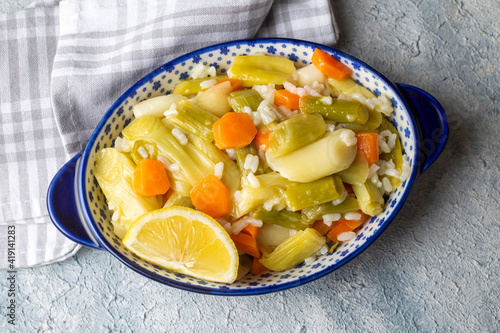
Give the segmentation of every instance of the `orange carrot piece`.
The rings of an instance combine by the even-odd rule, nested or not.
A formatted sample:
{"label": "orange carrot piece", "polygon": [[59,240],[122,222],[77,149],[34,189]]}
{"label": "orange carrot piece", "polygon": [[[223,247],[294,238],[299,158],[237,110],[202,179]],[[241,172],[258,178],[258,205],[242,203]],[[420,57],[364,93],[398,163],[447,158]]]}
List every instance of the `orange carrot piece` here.
{"label": "orange carrot piece", "polygon": [[209,215],[214,218],[226,215],[230,213],[230,196],[229,191],[219,178],[211,174],[204,178],[190,190],[190,197],[194,206],[199,210]]}
{"label": "orange carrot piece", "polygon": [[251,224],[249,224],[244,228],[243,228],[241,232],[245,233],[252,236],[252,237],[257,238],[258,233],[260,229],[261,228]]}
{"label": "orange carrot piece", "polygon": [[259,259],[254,257],[251,269],[251,273],[257,275],[259,275],[268,271],[270,270],[262,264]]}
{"label": "orange carrot piece", "polygon": [[312,227],[316,230],[322,235],[326,235],[329,231],[331,229],[332,225],[329,226],[324,223],[323,220],[318,220],[313,223]]}
{"label": "orange carrot piece", "polygon": [[256,137],[255,138],[256,143],[261,150],[267,151],[269,148],[270,140],[270,136],[272,132],[272,131],[268,129],[258,130]]}
{"label": "orange carrot piece", "polygon": [[365,223],[370,217],[369,215],[363,213],[362,211],[358,210],[358,213],[362,215],[361,216],[360,219],[356,220],[351,220],[341,219],[338,221],[344,223],[348,226],[353,230],[356,229]]}
{"label": "orange carrot piece", "polygon": [[379,160],[379,154],[378,135],[377,133],[369,132],[361,132],[355,134],[357,141],[357,149],[362,151],[365,155],[369,164],[371,165]]}
{"label": "orange carrot piece", "polygon": [[320,49],[316,48],[312,56],[312,61],[316,68],[323,74],[336,80],[343,80],[349,77],[352,73],[352,69],[342,63],[324,51]]}
{"label": "orange carrot piece", "polygon": [[164,199],[163,204],[165,204],[174,192],[174,191],[171,187],[165,194],[163,199],[163,201]]}
{"label": "orange carrot piece", "polygon": [[238,90],[241,88],[242,82],[241,80],[234,79],[228,78],[224,78],[222,79],[216,83],[216,85],[221,83],[224,82],[229,81],[232,87],[233,91]]}
{"label": "orange carrot piece", "polygon": [[300,96],[289,91],[285,89],[281,89],[283,90],[276,90],[274,99],[274,103],[279,106],[280,105],[282,105],[291,110],[295,110],[299,109],[299,106]]}
{"label": "orange carrot piece", "polygon": [[246,113],[242,113],[228,112],[215,122],[213,129],[216,146],[220,149],[239,148],[247,146],[252,142],[258,131],[249,115]]}
{"label": "orange carrot piece", "polygon": [[333,222],[334,224],[326,236],[335,242],[339,241],[338,240],[338,236],[343,233],[352,231],[355,230],[343,222],[337,221],[338,222]]}
{"label": "orange carrot piece", "polygon": [[238,249],[254,257],[255,258],[260,258],[261,254],[256,240],[257,239],[252,236],[241,232],[237,234],[233,234],[230,236],[234,243],[237,249]]}
{"label": "orange carrot piece", "polygon": [[140,195],[146,196],[161,195],[165,194],[170,189],[170,182],[164,166],[160,161],[145,158],[139,161],[134,171],[133,178],[133,186],[136,192]]}

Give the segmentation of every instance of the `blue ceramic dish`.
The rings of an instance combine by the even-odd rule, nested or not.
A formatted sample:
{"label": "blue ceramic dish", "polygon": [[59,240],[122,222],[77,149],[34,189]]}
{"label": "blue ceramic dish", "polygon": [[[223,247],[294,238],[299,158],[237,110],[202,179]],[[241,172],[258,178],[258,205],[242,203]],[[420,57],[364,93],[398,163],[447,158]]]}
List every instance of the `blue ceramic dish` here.
{"label": "blue ceramic dish", "polygon": [[[256,295],[283,290],[315,280],[335,270],[351,260],[364,250],[385,230],[401,209],[415,180],[431,165],[441,152],[447,139],[448,127],[445,114],[441,106],[432,96],[416,87],[403,84],[394,84],[369,66],[351,56],[334,49],[304,41],[285,39],[255,39],[235,41],[203,48],[166,63],[137,82],[120,97],[104,115],[91,137],[84,151],[73,158],[59,171],[50,185],[48,193],[48,206],[50,215],[56,227],[71,240],[84,245],[109,252],[125,265],[148,278],[174,287],[196,292],[220,295]],[[104,197],[93,175],[97,153],[100,149],[112,146],[116,138],[133,117],[132,106],[147,98],[169,93],[178,80],[187,78],[191,69],[199,63],[215,66],[220,74],[226,73],[234,55],[262,53],[290,58],[298,67],[310,64],[314,48],[321,48],[353,69],[353,78],[377,95],[384,94],[392,101],[395,110],[391,116],[391,120],[398,130],[404,151],[409,158],[411,166],[411,176],[388,199],[384,212],[368,221],[359,231],[356,238],[343,244],[334,252],[321,257],[311,264],[304,264],[285,272],[271,272],[260,275],[248,275],[230,285],[207,282],[170,272],[141,259],[126,249],[112,231],[111,215]]]}

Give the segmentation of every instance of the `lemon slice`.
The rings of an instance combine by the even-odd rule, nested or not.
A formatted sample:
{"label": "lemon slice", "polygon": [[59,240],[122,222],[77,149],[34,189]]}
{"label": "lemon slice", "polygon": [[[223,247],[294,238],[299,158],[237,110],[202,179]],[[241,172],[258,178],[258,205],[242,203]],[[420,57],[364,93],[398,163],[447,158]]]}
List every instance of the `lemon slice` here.
{"label": "lemon slice", "polygon": [[189,208],[175,206],[152,211],[141,216],[131,225],[123,240],[123,244],[130,250],[142,258],[172,271],[208,281],[231,283],[236,279],[239,263],[237,249],[227,233],[219,223],[209,216],[199,211]]}

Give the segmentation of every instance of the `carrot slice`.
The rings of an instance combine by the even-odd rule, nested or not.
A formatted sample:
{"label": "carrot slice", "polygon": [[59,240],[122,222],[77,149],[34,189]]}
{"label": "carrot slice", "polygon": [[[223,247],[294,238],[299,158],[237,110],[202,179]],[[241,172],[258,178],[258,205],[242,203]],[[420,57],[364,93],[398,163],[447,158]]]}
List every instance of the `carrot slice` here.
{"label": "carrot slice", "polygon": [[261,228],[251,224],[249,224],[244,228],[243,228],[241,232],[245,233],[252,236],[252,237],[257,238],[258,233],[260,229]]}
{"label": "carrot slice", "polygon": [[323,220],[318,220],[313,223],[312,227],[319,232],[323,236],[328,233],[332,226],[332,225],[329,226],[324,223]]}
{"label": "carrot slice", "polygon": [[238,249],[254,257],[255,258],[260,258],[261,254],[256,240],[257,239],[252,236],[241,232],[237,234],[233,234],[230,236],[234,243],[237,249]]}
{"label": "carrot slice", "polygon": [[255,138],[256,142],[259,148],[265,151],[267,151],[269,148],[270,140],[270,136],[272,132],[271,130],[267,129],[262,129],[264,130],[259,130]]}
{"label": "carrot slice", "polygon": [[174,191],[171,187],[165,194],[163,198],[163,204],[165,204],[172,195],[174,192]]}
{"label": "carrot slice", "polygon": [[268,271],[270,270],[262,264],[259,259],[254,257],[251,269],[251,273],[257,275],[259,275]]}
{"label": "carrot slice", "polygon": [[170,189],[170,182],[164,166],[160,161],[145,158],[139,161],[134,171],[133,178],[133,186],[135,190],[139,195],[148,196],[165,194]]}
{"label": "carrot slice", "polygon": [[352,73],[352,69],[343,64],[332,56],[320,49],[316,48],[312,56],[312,61],[315,66],[319,71],[325,75],[330,77],[336,80],[343,80],[349,77]]}
{"label": "carrot slice", "polygon": [[241,88],[242,82],[241,80],[234,79],[228,78],[224,78],[222,79],[216,83],[216,85],[221,83],[224,82],[229,81],[232,87],[233,91],[238,90]]}
{"label": "carrot slice", "polygon": [[329,232],[328,231],[327,237],[336,242],[338,241],[338,236],[343,233],[355,230],[343,222],[338,221],[333,223],[333,225]]}
{"label": "carrot slice", "polygon": [[379,154],[378,135],[377,133],[369,132],[361,132],[355,134],[357,141],[357,149],[362,151],[365,155],[369,164],[371,165],[379,160]]}
{"label": "carrot slice", "polygon": [[230,196],[229,191],[219,178],[214,175],[210,174],[203,179],[191,189],[190,197],[194,206],[199,210],[215,218],[229,214],[230,210]]}
{"label": "carrot slice", "polygon": [[220,149],[239,148],[244,147],[251,143],[258,131],[249,115],[245,113],[228,112],[214,123],[213,129],[216,146]]}
{"label": "carrot slice", "polygon": [[289,91],[285,89],[281,89],[283,90],[276,90],[274,99],[274,103],[279,106],[280,105],[282,105],[291,110],[295,110],[299,109],[299,106],[300,96]]}

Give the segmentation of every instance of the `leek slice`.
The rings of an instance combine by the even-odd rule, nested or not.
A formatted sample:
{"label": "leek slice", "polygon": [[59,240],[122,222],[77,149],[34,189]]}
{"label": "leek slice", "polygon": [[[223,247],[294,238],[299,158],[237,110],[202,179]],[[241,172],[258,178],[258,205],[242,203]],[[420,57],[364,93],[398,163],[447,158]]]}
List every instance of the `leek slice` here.
{"label": "leek slice", "polygon": [[289,180],[299,182],[310,182],[346,169],[351,165],[356,155],[357,149],[356,144],[352,145],[344,140],[345,135],[343,135],[344,131],[351,131],[346,129],[340,129],[317,141],[285,155],[275,158],[266,153],[268,164],[273,170],[278,171],[281,175]]}
{"label": "leek slice", "polygon": [[215,164],[199,149],[190,142],[182,145],[166,126],[156,117],[150,115],[146,115],[135,119],[121,132],[130,145],[133,146],[136,141],[143,140],[156,144],[158,151],[158,155],[166,159],[171,166],[167,170],[173,191],[179,191],[181,195],[188,196],[191,188],[207,175],[213,173]]}
{"label": "leek slice", "polygon": [[308,228],[302,231],[299,231],[294,235],[283,242],[270,254],[266,257],[260,259],[260,262],[269,269],[275,271],[284,271],[292,268],[303,262],[307,258],[316,253],[326,242],[325,238],[319,232],[312,228]]}
{"label": "leek slice", "polygon": [[118,237],[123,238],[130,225],[140,216],[153,210],[161,208],[161,203],[156,196],[145,197],[136,193],[133,187],[133,175],[135,168],[134,163],[124,154],[113,148],[107,148],[101,150],[98,154],[95,172],[95,176],[108,202],[113,208],[117,217],[110,221],[113,225],[115,233]]}
{"label": "leek slice", "polygon": [[258,55],[254,55],[250,56],[235,56],[230,70],[228,74],[230,78],[242,80],[242,87],[251,87],[255,85],[282,84],[291,76],[295,70],[294,62],[286,58],[272,56]]}

